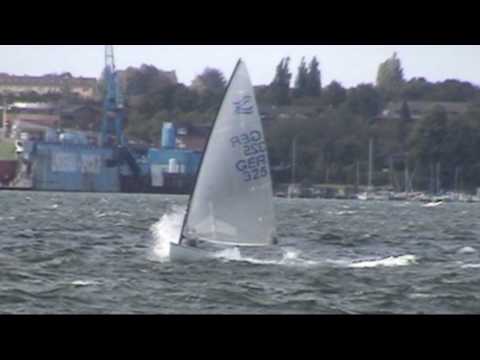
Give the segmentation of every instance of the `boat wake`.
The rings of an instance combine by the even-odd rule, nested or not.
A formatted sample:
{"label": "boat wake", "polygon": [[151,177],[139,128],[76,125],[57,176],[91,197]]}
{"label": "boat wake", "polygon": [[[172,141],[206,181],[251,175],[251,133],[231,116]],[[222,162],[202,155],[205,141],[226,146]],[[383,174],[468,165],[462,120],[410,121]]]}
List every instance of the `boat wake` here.
{"label": "boat wake", "polygon": [[[178,243],[185,214],[185,209],[178,207],[171,212],[162,216],[158,222],[151,226],[150,231],[152,235],[154,242],[153,250],[155,257],[161,261],[169,261],[171,243]],[[247,262],[259,265],[299,265],[314,266],[319,264],[319,262],[302,259],[300,257],[300,252],[291,248],[282,248],[283,254],[282,258],[278,260],[258,259],[251,257],[247,257],[243,256],[238,248],[229,248],[213,254],[215,258],[221,261],[228,261]]]}
{"label": "boat wake", "polygon": [[329,259],[317,261],[302,258],[300,251],[293,249],[282,249],[283,253],[283,257],[279,260],[274,260],[258,259],[250,257],[244,257],[238,249],[228,249],[216,254],[216,258],[221,260],[245,262],[261,265],[275,265],[301,267],[326,267],[349,268],[366,268],[389,267],[401,267],[413,265],[417,263],[417,258],[412,255],[406,255],[395,257],[390,257],[378,260],[358,261],[349,260],[345,259],[341,260],[337,259]]}
{"label": "boat wake", "polygon": [[[303,258],[302,254],[299,250],[292,248],[281,248],[283,254],[275,259],[263,259],[245,256],[241,252],[238,248],[228,248],[214,254],[214,257],[220,261],[233,262],[245,262],[258,265],[267,265],[286,266],[305,267],[332,266],[343,268],[365,268],[388,267],[401,267],[416,264],[417,258],[413,255],[406,255],[375,260],[355,260],[343,259],[329,260],[329,259],[317,261]],[[153,250],[155,257],[161,261],[170,261],[170,243],[178,243],[185,214],[185,208],[177,207],[171,212],[164,215],[158,222],[151,226],[150,230],[154,240],[154,246]]]}
{"label": "boat wake", "polygon": [[225,261],[247,262],[252,264],[261,265],[300,266],[318,266],[320,263],[316,261],[307,260],[300,257],[300,252],[294,249],[288,248],[281,249],[283,253],[281,259],[275,260],[261,259],[250,257],[243,256],[238,248],[233,248],[221,251],[215,254],[215,257],[220,260]]}

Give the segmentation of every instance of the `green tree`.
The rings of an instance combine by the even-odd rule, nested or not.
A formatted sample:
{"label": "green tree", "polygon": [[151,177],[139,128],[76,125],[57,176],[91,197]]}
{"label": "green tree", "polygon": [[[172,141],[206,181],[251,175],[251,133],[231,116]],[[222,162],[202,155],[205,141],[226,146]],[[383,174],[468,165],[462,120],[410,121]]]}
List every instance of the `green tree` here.
{"label": "green tree", "polygon": [[[460,180],[461,184],[454,184],[457,185],[463,184],[466,188],[475,189],[479,187],[480,171],[480,162],[478,158],[480,151],[480,125],[478,119],[479,114],[474,111],[469,111],[458,119],[451,119],[449,127],[449,137],[447,140],[450,146],[451,162],[451,166],[452,172],[459,168],[462,176]],[[450,179],[454,178],[452,173]]]}
{"label": "green tree", "polygon": [[469,82],[463,82],[456,80],[449,79],[443,82],[438,83],[433,85],[431,99],[435,101],[443,101],[464,102],[473,100],[478,93],[478,89]]}
{"label": "green tree", "polygon": [[404,121],[408,122],[411,121],[411,114],[410,109],[408,105],[407,101],[403,101],[402,106],[400,112],[401,120]]}
{"label": "green tree", "polygon": [[400,59],[397,56],[396,52],[392,57],[380,65],[379,68],[377,78],[377,85],[378,87],[385,97],[386,100],[390,100],[398,98],[401,95],[404,82],[405,84],[403,70]]}
{"label": "green tree", "polygon": [[277,67],[276,74],[274,79],[270,86],[270,88],[274,102],[279,106],[288,105],[290,104],[290,86],[292,75],[289,69],[290,58],[284,58]]}
{"label": "green tree", "polygon": [[374,117],[378,115],[382,108],[383,104],[381,96],[379,92],[375,88],[375,87],[369,84],[361,84],[355,88],[349,89],[347,93],[347,98],[346,105],[349,109],[349,110],[355,114],[362,116],[365,120],[372,121]]}
{"label": "green tree", "polygon": [[196,110],[199,102],[199,97],[197,93],[189,88],[182,84],[175,85],[174,95],[175,99],[176,108],[183,112],[191,112]]}
{"label": "green tree", "polygon": [[416,158],[425,164],[433,164],[442,160],[448,152],[448,145],[446,141],[448,133],[448,119],[446,111],[442,106],[436,106],[419,122],[418,122],[413,132],[410,145]]}
{"label": "green tree", "polygon": [[319,67],[319,63],[315,56],[310,63],[309,66],[307,86],[307,91],[306,91],[308,96],[317,97],[321,95],[322,87],[321,77],[321,73]]}
{"label": "green tree", "polygon": [[401,145],[401,149],[404,153],[406,150],[408,134],[409,134],[412,121],[411,113],[407,101],[403,101],[402,106],[400,112],[400,117],[397,130],[397,142]]}
{"label": "green tree", "polygon": [[209,112],[218,107],[222,99],[226,86],[226,81],[222,72],[216,69],[208,68],[192,82],[192,87],[198,95],[198,102],[197,100],[198,109],[203,112]]}
{"label": "green tree", "polygon": [[173,80],[163,72],[152,65],[142,65],[139,69],[135,68],[128,68],[122,75],[124,89],[127,96],[138,96],[150,94],[161,90],[176,83]]}
{"label": "green tree", "polygon": [[155,66],[147,65],[142,65],[140,69],[136,69],[132,68],[127,69],[127,95],[143,95],[151,93],[157,90],[159,86],[158,81],[159,75],[159,71]]}
{"label": "green tree", "polygon": [[212,68],[206,68],[203,73],[196,78],[193,83],[193,87],[195,87],[202,92],[208,91],[214,94],[222,94],[225,90],[227,83],[225,78],[223,74],[220,70]]}
{"label": "green tree", "polygon": [[307,95],[307,88],[309,80],[309,73],[305,60],[304,56],[301,61],[300,65],[298,69],[298,72],[295,83],[295,89],[294,93],[296,97],[303,97]]}
{"label": "green tree", "polygon": [[323,91],[322,95],[323,103],[327,106],[333,106],[331,107],[336,108],[341,104],[347,99],[347,89],[343,88],[341,84],[335,81],[334,81],[326,87]]}
{"label": "green tree", "polygon": [[402,94],[402,98],[409,101],[416,101],[427,100],[432,98],[433,89],[434,85],[426,80],[425,78],[413,78],[404,84]]}

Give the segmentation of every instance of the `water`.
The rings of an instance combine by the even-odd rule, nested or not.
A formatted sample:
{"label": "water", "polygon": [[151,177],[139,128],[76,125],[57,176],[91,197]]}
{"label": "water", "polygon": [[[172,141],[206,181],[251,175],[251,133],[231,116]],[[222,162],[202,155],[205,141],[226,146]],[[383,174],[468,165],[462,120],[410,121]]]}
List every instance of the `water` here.
{"label": "water", "polygon": [[169,241],[178,237],[187,198],[174,196],[0,192],[0,313],[17,314],[124,314],[231,314],[391,314],[480,313],[480,255],[479,232],[480,204],[447,204],[434,208],[424,208],[420,203],[308,200],[275,200],[281,247],[256,251],[227,250],[217,254],[218,259],[212,262],[186,265],[171,263],[168,259]]}

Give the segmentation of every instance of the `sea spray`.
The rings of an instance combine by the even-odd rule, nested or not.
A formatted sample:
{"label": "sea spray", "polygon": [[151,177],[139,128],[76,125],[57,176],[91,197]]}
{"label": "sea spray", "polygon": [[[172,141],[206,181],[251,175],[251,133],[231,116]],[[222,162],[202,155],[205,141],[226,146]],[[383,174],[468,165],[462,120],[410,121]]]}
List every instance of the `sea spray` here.
{"label": "sea spray", "polygon": [[174,207],[172,211],[162,216],[162,218],[150,228],[154,241],[154,254],[164,261],[169,258],[170,250],[170,243],[178,243],[185,215],[185,209],[180,207]]}

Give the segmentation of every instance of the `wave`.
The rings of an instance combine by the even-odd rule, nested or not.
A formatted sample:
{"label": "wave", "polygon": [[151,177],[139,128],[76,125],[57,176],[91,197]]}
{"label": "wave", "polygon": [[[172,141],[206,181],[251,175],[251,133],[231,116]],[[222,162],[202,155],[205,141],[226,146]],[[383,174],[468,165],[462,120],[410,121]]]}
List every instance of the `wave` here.
{"label": "wave", "polygon": [[413,255],[402,255],[404,256],[393,257],[389,257],[384,259],[368,261],[356,262],[350,264],[349,267],[352,268],[364,268],[387,267],[396,267],[407,266],[417,263],[417,258]]}
{"label": "wave", "polygon": [[309,260],[301,257],[301,253],[297,250],[291,249],[283,249],[283,255],[281,259],[277,260],[256,259],[256,258],[242,256],[239,250],[235,248],[236,249],[227,249],[216,254],[216,258],[221,260],[245,262],[260,265],[276,265],[285,266],[308,267],[332,266],[340,268],[364,268],[387,267],[400,267],[412,265],[417,263],[417,258],[412,255],[406,255],[395,257],[390,257],[378,260],[360,261],[355,261],[344,259],[328,259],[319,261]]}
{"label": "wave", "polygon": [[[181,234],[181,230],[185,215],[185,208],[175,207],[171,213],[163,215],[161,219],[150,228],[154,241],[154,246],[153,251],[155,256],[161,261],[169,261],[170,247],[170,243],[178,243]],[[260,265],[304,265],[308,266],[317,265],[318,262],[306,260],[299,257],[300,253],[293,249],[282,249],[283,255],[281,259],[277,260],[258,259],[251,257],[244,257],[238,248],[230,248],[216,252],[213,256],[219,260],[228,261],[247,262]]]}
{"label": "wave", "polygon": [[96,281],[87,281],[77,280],[72,282],[71,285],[79,287],[83,287],[90,286],[100,285],[100,283]]}
{"label": "wave", "polygon": [[423,207],[426,208],[434,208],[439,207],[445,204],[442,202],[432,202],[430,203],[424,204]]}
{"label": "wave", "polygon": [[247,257],[243,256],[238,248],[233,248],[221,251],[215,254],[215,258],[222,260],[230,261],[247,262],[252,264],[261,265],[276,265],[299,266],[316,266],[322,263],[319,262],[305,259],[300,257],[300,251],[295,249],[287,248],[282,249],[283,254],[281,259],[275,260],[260,259],[251,257]]}
{"label": "wave", "polygon": [[466,264],[461,266],[462,269],[475,269],[480,268],[480,264]]}
{"label": "wave", "polygon": [[[281,248],[283,253],[281,258],[273,259],[261,259],[242,255],[241,251],[237,248],[230,248],[219,251],[213,256],[220,261],[245,262],[258,265],[302,266],[313,267],[313,266],[332,265],[340,267],[355,268],[366,268],[407,266],[416,263],[417,259],[414,255],[406,255],[395,257],[390,257],[378,260],[358,261],[349,260],[329,259],[319,261],[304,259],[299,250],[291,248]],[[161,219],[150,228],[154,241],[154,246],[153,251],[156,257],[162,261],[169,261],[170,247],[170,243],[178,243],[185,215],[185,208],[175,207],[171,213],[163,215]]]}
{"label": "wave", "polygon": [[345,211],[339,211],[334,214],[340,216],[349,215],[353,215],[357,214],[357,211],[354,211],[349,210]]}
{"label": "wave", "polygon": [[468,247],[464,247],[462,248],[457,252],[460,254],[472,254],[477,252],[477,250],[472,247],[466,246]]}
{"label": "wave", "polygon": [[431,294],[419,293],[413,293],[407,296],[412,299],[430,299],[435,297],[435,296]]}

